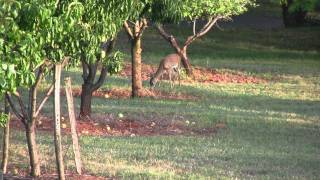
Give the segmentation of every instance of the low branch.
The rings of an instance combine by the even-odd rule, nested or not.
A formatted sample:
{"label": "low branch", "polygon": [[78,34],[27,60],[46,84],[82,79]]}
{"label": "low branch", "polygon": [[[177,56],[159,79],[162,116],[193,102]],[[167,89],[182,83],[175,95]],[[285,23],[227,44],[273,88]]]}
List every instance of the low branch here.
{"label": "low branch", "polygon": [[26,108],[20,95],[18,92],[15,92],[14,94],[15,96],[18,100],[19,105],[22,113],[22,115],[24,118],[25,119],[29,119],[29,116],[28,116]]}
{"label": "low branch", "polygon": [[88,73],[89,75],[88,70],[89,72],[88,64],[84,61],[86,60],[81,60],[82,63],[83,73],[82,75],[83,81],[86,81],[88,77]]}
{"label": "low branch", "polygon": [[38,72],[37,71],[37,76],[35,82],[36,83],[32,86],[35,88],[37,88],[39,85],[43,77],[44,68],[44,64],[40,66]]}
{"label": "low branch", "polygon": [[101,69],[100,76],[97,82],[93,85],[91,90],[92,92],[95,91],[100,87],[101,87],[104,82],[106,78],[107,74],[108,70],[107,72],[107,67],[104,67]]}
{"label": "low branch", "polygon": [[144,31],[148,26],[147,21],[144,17],[139,23],[139,29],[140,29],[138,33],[137,31],[137,37],[139,37],[139,39],[142,35]]}
{"label": "low branch", "polygon": [[131,29],[128,24],[126,20],[124,23],[124,27],[128,35],[131,40],[135,37],[134,36]]}
{"label": "low branch", "polygon": [[35,116],[36,118],[39,114],[44,105],[49,98],[52,93],[54,89],[54,87],[55,86],[51,85],[46,94],[46,95],[40,104],[35,114]]}
{"label": "low branch", "polygon": [[95,78],[97,70],[97,64],[98,62],[93,63],[95,64],[90,64],[88,65],[89,73],[87,78],[87,82],[93,82]]}
{"label": "low branch", "polygon": [[12,99],[10,94],[8,93],[5,94],[7,101],[8,101],[12,111],[17,117],[17,118],[21,120],[21,121],[26,127],[26,123],[25,119],[21,113],[19,113],[19,112],[15,106]]}

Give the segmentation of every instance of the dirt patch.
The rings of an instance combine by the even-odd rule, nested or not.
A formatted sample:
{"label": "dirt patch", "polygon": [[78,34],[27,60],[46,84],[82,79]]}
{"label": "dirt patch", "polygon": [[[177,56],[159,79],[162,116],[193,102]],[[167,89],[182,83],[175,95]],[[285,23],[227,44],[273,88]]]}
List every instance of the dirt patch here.
{"label": "dirt patch", "polygon": [[[107,136],[145,136],[168,135],[212,135],[216,133],[218,129],[223,129],[227,128],[226,124],[222,123],[215,124],[210,127],[198,127],[196,122],[191,122],[183,117],[181,116],[171,120],[159,117],[153,117],[148,120],[141,117],[140,120],[132,118],[120,118],[117,116],[110,114],[106,114],[104,115],[93,115],[91,120],[77,120],[77,131],[79,135]],[[37,122],[37,130],[44,131],[53,131],[54,127],[53,119],[41,116]],[[69,134],[71,130],[70,128],[69,119],[62,117],[61,120],[61,128],[63,133]],[[11,123],[11,127],[22,129],[24,128],[22,123],[16,119],[12,119]]]}
{"label": "dirt patch", "polygon": [[[266,83],[267,81],[261,78],[260,78],[253,76],[246,75],[242,73],[230,72],[220,72],[213,69],[200,67],[194,67],[193,69],[194,77],[190,78],[186,78],[181,81],[183,83],[192,83],[196,82],[205,83]],[[156,66],[146,65],[148,64],[142,64],[142,79],[145,80],[149,80],[152,75],[156,72],[157,68]],[[131,75],[131,64],[127,63],[124,68],[120,74],[121,76],[130,77]],[[163,77],[164,80],[168,80],[168,79],[167,75]]]}
{"label": "dirt patch", "polygon": [[[194,100],[198,98],[196,97],[191,95],[173,91],[169,92],[161,91],[157,89],[143,89],[143,91],[138,95],[141,97],[149,97],[155,99],[165,99],[184,100]],[[127,99],[131,97],[131,91],[130,89],[118,88],[113,88],[109,90],[101,89],[100,89],[94,92],[93,95],[95,97],[109,98],[120,99]],[[73,95],[77,97],[81,96],[81,88],[73,88]],[[64,90],[60,90],[63,96],[65,94]]]}

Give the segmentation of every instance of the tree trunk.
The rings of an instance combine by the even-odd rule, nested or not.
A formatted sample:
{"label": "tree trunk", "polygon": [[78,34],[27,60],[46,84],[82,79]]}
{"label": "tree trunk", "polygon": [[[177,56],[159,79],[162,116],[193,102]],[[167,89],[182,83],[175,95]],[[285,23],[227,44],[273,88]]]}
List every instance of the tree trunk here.
{"label": "tree trunk", "polygon": [[36,110],[37,96],[37,84],[39,80],[38,79],[35,85],[30,88],[29,93],[29,105],[30,109],[28,109],[28,115],[24,115],[24,118],[27,119],[25,127],[26,129],[26,135],[28,147],[30,161],[30,165],[31,169],[30,175],[34,177],[37,177],[41,175],[40,167],[40,163],[39,159],[38,150],[36,142],[36,124],[35,126],[36,119],[35,114]]}
{"label": "tree trunk", "polygon": [[36,137],[36,133],[35,126],[36,128],[34,121],[29,123],[28,124],[26,128],[26,136],[29,153],[30,162],[31,170],[30,175],[34,177],[36,177],[40,176],[41,172],[40,171],[40,167],[39,158],[37,150]]}
{"label": "tree trunk", "polygon": [[187,75],[191,76],[193,74],[192,67],[190,63],[189,59],[187,55],[187,47],[185,47],[187,46],[183,47],[181,54],[180,53],[182,63],[186,71]]}
{"label": "tree trunk", "polygon": [[3,174],[6,174],[7,170],[7,167],[9,154],[8,149],[9,151],[9,141],[10,123],[10,118],[11,118],[9,109],[9,105],[6,99],[5,100],[5,114],[9,115],[8,116],[8,120],[7,121],[5,129],[4,127],[3,142],[3,154],[2,158],[1,169]]}
{"label": "tree trunk", "polygon": [[91,89],[92,89],[92,85],[88,83],[84,83],[82,86],[81,98],[80,113],[80,117],[82,118],[86,118],[90,117],[91,113],[91,107],[92,97],[92,93],[93,93]]}
{"label": "tree trunk", "polygon": [[142,53],[141,44],[141,38],[139,37],[137,37],[132,40],[131,50],[132,62],[132,97],[139,97],[141,93],[142,89],[142,85],[141,68],[141,61],[142,63],[141,56],[141,51]]}
{"label": "tree trunk", "polygon": [[292,12],[291,13],[289,9],[293,2],[292,0],[288,0],[287,2],[282,4],[282,10],[283,22],[286,28],[287,27],[300,26],[306,23],[306,19],[305,19],[307,12],[306,12],[301,9],[296,10]]}

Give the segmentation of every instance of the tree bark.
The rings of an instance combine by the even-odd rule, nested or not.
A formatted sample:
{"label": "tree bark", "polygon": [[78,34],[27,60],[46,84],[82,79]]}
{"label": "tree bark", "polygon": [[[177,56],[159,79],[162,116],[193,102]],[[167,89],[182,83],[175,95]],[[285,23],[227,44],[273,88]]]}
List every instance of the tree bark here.
{"label": "tree bark", "polygon": [[[85,119],[90,118],[91,114],[91,108],[92,96],[93,92],[100,88],[103,84],[104,83],[107,76],[108,70],[106,66],[102,64],[101,59],[97,58],[96,62],[91,64],[86,62],[84,55],[81,60],[82,64],[83,73],[82,76],[83,80],[81,96],[80,112],[79,116],[81,119]],[[112,39],[107,42],[101,47],[103,51],[105,51],[107,56],[108,55],[112,52],[115,45],[116,39]],[[97,81],[95,81],[97,73],[97,68],[101,62],[102,66],[99,77]]]}
{"label": "tree bark", "polygon": [[187,75],[191,76],[193,74],[192,67],[192,66],[187,55],[187,46],[183,47],[183,48],[180,54],[182,63],[186,71]]}
{"label": "tree bark", "polygon": [[39,158],[37,150],[36,137],[36,128],[34,120],[33,122],[28,122],[28,124],[26,128],[26,136],[29,153],[30,162],[31,170],[30,175],[34,177],[36,177],[40,176],[41,172],[40,171],[40,167]]}
{"label": "tree bark", "polygon": [[91,89],[92,88],[92,84],[86,83],[85,82],[82,86],[81,98],[80,111],[80,118],[89,118],[91,114],[92,94],[93,93]]}
{"label": "tree bark", "polygon": [[3,138],[3,150],[2,161],[1,165],[2,173],[5,174],[7,173],[7,168],[9,153],[9,143],[10,125],[10,121],[11,117],[9,109],[9,104],[5,98],[5,114],[9,115],[8,116],[8,119],[6,125],[5,129],[4,127]]}
{"label": "tree bark", "polygon": [[132,97],[139,97],[141,93],[142,89],[142,85],[141,68],[141,61],[142,63],[141,56],[141,51],[142,53],[141,44],[141,38],[139,37],[137,37],[132,40],[131,50],[132,62]]}

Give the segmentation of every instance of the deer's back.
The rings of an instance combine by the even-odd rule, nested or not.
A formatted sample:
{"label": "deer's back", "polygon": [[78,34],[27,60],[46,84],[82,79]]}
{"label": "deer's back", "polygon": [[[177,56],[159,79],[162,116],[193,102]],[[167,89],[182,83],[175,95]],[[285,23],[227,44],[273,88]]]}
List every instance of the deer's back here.
{"label": "deer's back", "polygon": [[165,57],[162,61],[163,68],[165,69],[169,69],[173,67],[177,67],[179,64],[181,59],[179,55],[177,54],[169,54],[169,55]]}

